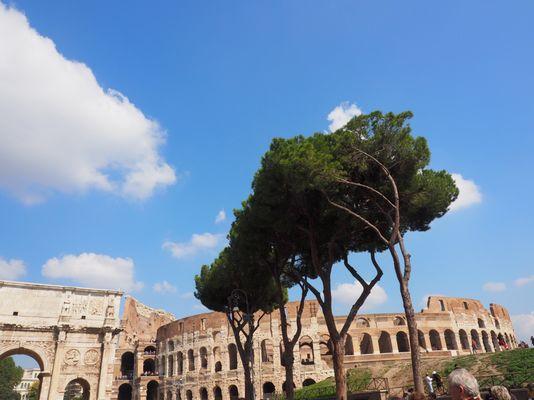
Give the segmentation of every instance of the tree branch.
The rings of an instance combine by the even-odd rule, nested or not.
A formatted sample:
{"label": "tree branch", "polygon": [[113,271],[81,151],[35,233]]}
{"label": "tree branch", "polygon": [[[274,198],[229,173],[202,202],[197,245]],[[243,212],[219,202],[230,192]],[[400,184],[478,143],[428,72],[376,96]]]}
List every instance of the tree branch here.
{"label": "tree branch", "polygon": [[341,178],[336,178],[339,182],[347,184],[352,186],[361,187],[367,189],[372,192],[376,194],[388,203],[391,207],[395,208],[395,204],[388,199],[383,193],[376,189],[370,186],[363,184],[355,182]]}
{"label": "tree branch", "polygon": [[350,265],[348,261],[348,255],[344,253],[343,260],[345,266],[349,271],[358,281],[362,286],[365,289],[368,285],[358,272],[357,272],[355,268]]}

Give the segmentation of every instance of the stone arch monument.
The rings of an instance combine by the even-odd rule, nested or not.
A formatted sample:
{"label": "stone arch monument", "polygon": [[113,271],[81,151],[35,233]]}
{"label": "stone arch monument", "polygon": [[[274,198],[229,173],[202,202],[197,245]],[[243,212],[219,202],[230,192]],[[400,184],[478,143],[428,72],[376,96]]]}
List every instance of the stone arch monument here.
{"label": "stone arch monument", "polygon": [[0,359],[19,354],[27,355],[35,359],[41,370],[39,377],[41,383],[40,387],[39,400],[62,400],[67,386],[71,382],[84,382],[84,392],[88,394],[87,400],[109,400],[113,385],[113,367],[117,336],[120,330],[119,311],[122,293],[115,291],[16,282],[0,281]]}

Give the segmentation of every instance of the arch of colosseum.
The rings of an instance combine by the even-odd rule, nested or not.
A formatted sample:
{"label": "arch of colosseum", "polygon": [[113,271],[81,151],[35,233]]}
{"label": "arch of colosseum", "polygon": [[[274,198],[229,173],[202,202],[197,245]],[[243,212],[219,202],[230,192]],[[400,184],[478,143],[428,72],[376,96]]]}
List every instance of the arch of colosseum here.
{"label": "arch of colosseum", "polygon": [[114,291],[77,288],[71,287],[0,281],[0,359],[14,355],[26,355],[35,359],[41,371],[39,375],[40,385],[39,400],[62,400],[67,387],[76,387],[83,388],[83,400],[106,400],[111,398],[114,380],[113,367],[116,344],[119,332],[119,310],[122,293]]}
{"label": "arch of colosseum", "polygon": [[[39,377],[41,382],[40,400],[62,400],[67,386],[73,382],[84,389],[84,400],[235,400],[244,394],[243,370],[237,353],[233,335],[224,314],[212,312],[179,319],[164,311],[150,308],[131,297],[126,298],[122,318],[119,325],[120,292],[47,285],[0,281],[0,358],[16,354],[26,354],[36,359],[41,370]],[[419,331],[419,348],[424,358],[470,354],[473,343],[479,352],[501,351],[503,345],[513,349],[517,343],[510,317],[506,308],[491,303],[488,311],[478,300],[433,296],[428,299],[427,307],[416,314]],[[402,313],[360,315],[354,322],[345,345],[346,367],[409,358],[409,348],[406,323]],[[298,344],[295,348],[295,385],[300,388],[333,375],[329,338],[320,309],[315,301],[307,301],[303,316],[303,330]],[[284,390],[285,372],[281,363],[281,340],[280,325],[277,311],[263,318],[255,337],[255,388],[259,398],[265,399]],[[296,303],[288,303],[286,309],[291,331],[295,323]]]}

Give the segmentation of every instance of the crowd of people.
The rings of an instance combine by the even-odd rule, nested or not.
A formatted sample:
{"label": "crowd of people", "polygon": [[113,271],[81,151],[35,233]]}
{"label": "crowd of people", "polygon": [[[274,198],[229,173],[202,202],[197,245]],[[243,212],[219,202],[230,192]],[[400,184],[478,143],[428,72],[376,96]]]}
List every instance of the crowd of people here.
{"label": "crowd of people", "polygon": [[[500,385],[492,386],[489,391],[483,397],[480,392],[478,383],[475,377],[466,369],[460,368],[456,365],[454,369],[448,376],[448,391],[446,391],[441,377],[437,371],[433,371],[432,374],[426,374],[424,381],[427,394],[417,393],[412,389],[408,389],[408,391],[404,393],[403,398],[397,397],[389,399],[391,400],[422,400],[435,399],[439,396],[446,395],[450,396],[451,400],[517,400],[516,396],[512,393],[504,386]],[[530,383],[526,386],[529,400],[534,400],[534,383]]]}

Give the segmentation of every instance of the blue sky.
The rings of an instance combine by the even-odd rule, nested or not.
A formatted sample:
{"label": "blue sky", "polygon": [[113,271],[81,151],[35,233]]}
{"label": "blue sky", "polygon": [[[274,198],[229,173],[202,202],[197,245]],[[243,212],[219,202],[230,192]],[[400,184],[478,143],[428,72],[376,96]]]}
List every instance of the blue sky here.
{"label": "blue sky", "polygon": [[[533,2],[417,2],[295,1],[247,2],[132,2],[126,7],[122,2],[18,1],[0,5],[0,279],[124,288],[145,303],[184,316],[201,309],[192,295],[195,274],[218,253],[231,222],[231,213],[249,193],[251,178],[273,137],[327,131],[330,124],[356,112],[413,110],[413,131],[428,138],[432,153],[432,167],[461,175],[463,205],[433,224],[430,231],[408,237],[415,268],[411,285],[415,304],[420,308],[426,295],[437,294],[478,298],[487,306],[493,301],[509,308],[521,337],[534,334],[534,270],[532,237],[534,184],[531,152],[534,147]],[[368,312],[398,311],[402,310],[394,275],[387,270]],[[337,312],[342,313],[353,281],[341,268],[332,276],[338,292]],[[368,261],[357,257],[355,261],[364,266]]]}

